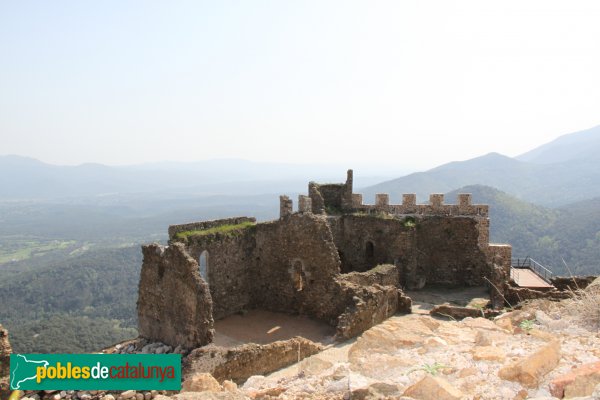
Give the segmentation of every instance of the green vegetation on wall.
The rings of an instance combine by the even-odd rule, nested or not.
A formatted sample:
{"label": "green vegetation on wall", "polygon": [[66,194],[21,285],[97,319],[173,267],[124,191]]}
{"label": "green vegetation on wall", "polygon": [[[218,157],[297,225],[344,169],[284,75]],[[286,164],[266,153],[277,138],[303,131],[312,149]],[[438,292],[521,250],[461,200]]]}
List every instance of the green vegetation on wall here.
{"label": "green vegetation on wall", "polygon": [[240,232],[244,229],[250,228],[255,226],[255,223],[248,221],[237,224],[226,224],[211,228],[200,230],[183,231],[176,234],[175,237],[182,240],[187,241],[189,237],[196,236],[204,236],[216,234],[234,235]]}

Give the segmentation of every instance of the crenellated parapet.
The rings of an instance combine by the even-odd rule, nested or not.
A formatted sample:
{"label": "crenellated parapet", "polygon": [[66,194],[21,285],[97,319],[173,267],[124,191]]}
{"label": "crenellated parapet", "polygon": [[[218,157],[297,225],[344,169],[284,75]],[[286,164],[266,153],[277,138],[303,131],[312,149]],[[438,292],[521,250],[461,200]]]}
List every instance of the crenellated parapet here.
{"label": "crenellated parapet", "polygon": [[[353,171],[348,169],[346,183],[322,184],[310,182],[308,188],[308,196],[310,200],[312,212],[316,214],[324,214],[333,211],[344,213],[355,212],[385,212],[400,215],[445,216],[470,216],[480,218],[488,218],[488,205],[472,205],[472,194],[458,194],[457,204],[444,204],[444,194],[436,193],[430,195],[428,204],[417,204],[416,194],[403,194],[401,204],[391,204],[389,194],[382,193],[376,194],[374,204],[363,204],[363,194],[353,193]],[[306,207],[299,207],[299,211],[306,212]],[[308,200],[298,200],[305,204]]]}
{"label": "crenellated parapet", "polygon": [[380,211],[398,215],[446,216],[470,216],[483,218],[487,218],[489,213],[489,205],[476,205],[472,204],[472,198],[471,194],[459,194],[457,200],[457,204],[445,204],[443,194],[430,194],[429,204],[416,204],[416,194],[403,194],[402,200],[402,204],[390,204],[388,194],[376,194],[375,200],[375,204],[363,204],[363,197],[359,194],[352,194],[352,207],[353,211],[364,212],[376,212]]}
{"label": "crenellated parapet", "polygon": [[[308,186],[308,195],[300,195],[298,201],[298,211],[303,213],[310,212],[317,214],[363,212],[367,213],[376,212],[384,212],[396,215],[441,216],[467,216],[483,220],[489,217],[489,205],[472,204],[472,194],[459,194],[456,204],[445,204],[444,194],[438,193],[431,194],[427,204],[417,204],[416,194],[409,193],[402,195],[402,204],[391,204],[389,194],[382,193],[376,194],[374,204],[363,204],[363,194],[353,193],[353,171],[348,169],[346,182],[334,184],[321,184],[311,181]],[[284,217],[293,213],[293,201],[286,196],[280,196],[280,217]]]}

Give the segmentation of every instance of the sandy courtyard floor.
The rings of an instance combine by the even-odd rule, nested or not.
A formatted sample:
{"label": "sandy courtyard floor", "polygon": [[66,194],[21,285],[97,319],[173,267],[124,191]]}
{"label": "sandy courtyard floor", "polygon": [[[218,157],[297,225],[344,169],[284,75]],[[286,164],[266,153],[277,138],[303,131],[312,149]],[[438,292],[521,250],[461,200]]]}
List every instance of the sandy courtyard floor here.
{"label": "sandy courtyard floor", "polygon": [[265,344],[280,340],[285,340],[297,336],[301,336],[312,341],[325,344],[333,342],[334,328],[323,322],[314,320],[304,316],[298,316],[259,310],[252,310],[243,315],[233,315],[215,322],[215,336],[214,341],[216,345],[228,347],[246,343],[252,343]]}

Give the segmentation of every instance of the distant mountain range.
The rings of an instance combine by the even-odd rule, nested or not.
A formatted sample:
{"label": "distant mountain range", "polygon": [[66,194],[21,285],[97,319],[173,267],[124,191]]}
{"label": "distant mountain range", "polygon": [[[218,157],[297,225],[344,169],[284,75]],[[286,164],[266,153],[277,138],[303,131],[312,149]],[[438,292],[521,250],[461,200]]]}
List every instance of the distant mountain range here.
{"label": "distant mountain range", "polygon": [[364,198],[372,202],[376,193],[389,193],[393,201],[400,201],[402,193],[416,193],[420,202],[426,202],[430,193],[441,193],[451,191],[464,186],[479,184],[493,187],[509,193],[516,197],[533,203],[551,207],[555,207],[600,196],[600,126],[588,130],[566,135],[515,158],[511,158],[497,153],[492,153],[465,161],[448,163],[424,172],[415,173],[399,178],[383,182],[363,189]]}
{"label": "distant mountain range", "polygon": [[[54,199],[89,196],[118,195],[148,193],[155,195],[178,193],[182,195],[253,195],[269,193],[290,193],[305,192],[308,180],[331,181],[341,181],[345,179],[347,167],[327,164],[321,165],[317,164],[311,165],[258,162],[235,159],[220,159],[186,163],[182,162],[162,162],[130,166],[115,167],[98,164],[84,164],[76,166],[62,166],[47,164],[32,158],[10,155],[0,157],[0,200],[19,199]],[[375,175],[372,168],[366,173],[357,178],[358,184],[369,185],[394,176],[394,170]]]}
{"label": "distant mountain range", "polygon": [[518,160],[527,162],[543,164],[561,163],[576,160],[599,158],[600,144],[600,126],[586,130],[564,135],[551,142],[536,148],[517,157]]}
{"label": "distant mountain range", "polygon": [[[132,166],[112,167],[99,164],[84,164],[77,166],[60,166],[47,164],[31,158],[16,156],[0,156],[0,200],[53,199],[93,196],[139,194],[147,193],[156,196],[166,193],[184,195],[250,195],[305,192],[308,180],[340,182],[344,180],[346,167],[331,165],[312,165],[254,162],[236,159],[210,160],[190,163],[176,162],[162,162]],[[352,165],[347,167],[355,168],[355,187],[357,192],[362,192],[366,202],[372,202],[376,193],[390,193],[394,202],[400,201],[402,193],[416,193],[420,202],[426,202],[430,193],[448,192],[464,186],[479,184],[494,187],[521,199],[545,206],[555,207],[600,196],[600,126],[594,128],[562,136],[555,140],[514,158],[492,153],[465,161],[448,163],[424,172],[413,173],[399,178],[383,181],[394,176],[395,171],[376,171],[375,167]]]}

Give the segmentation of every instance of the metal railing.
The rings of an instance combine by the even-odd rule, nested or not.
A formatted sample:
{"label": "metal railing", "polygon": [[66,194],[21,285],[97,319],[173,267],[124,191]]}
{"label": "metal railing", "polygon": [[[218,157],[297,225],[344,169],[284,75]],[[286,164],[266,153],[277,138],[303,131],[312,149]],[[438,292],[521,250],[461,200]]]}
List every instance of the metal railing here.
{"label": "metal railing", "polygon": [[553,275],[552,271],[545,267],[541,264],[528,256],[525,258],[511,258],[511,264],[512,268],[517,269],[530,269],[548,283],[551,283],[551,279]]}

